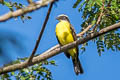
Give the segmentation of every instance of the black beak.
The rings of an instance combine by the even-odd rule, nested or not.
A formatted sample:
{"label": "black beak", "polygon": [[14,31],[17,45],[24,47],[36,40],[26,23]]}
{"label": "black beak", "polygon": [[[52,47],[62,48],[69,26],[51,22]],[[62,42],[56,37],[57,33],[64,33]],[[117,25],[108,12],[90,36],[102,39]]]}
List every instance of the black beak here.
{"label": "black beak", "polygon": [[59,20],[59,17],[56,17],[57,20]]}

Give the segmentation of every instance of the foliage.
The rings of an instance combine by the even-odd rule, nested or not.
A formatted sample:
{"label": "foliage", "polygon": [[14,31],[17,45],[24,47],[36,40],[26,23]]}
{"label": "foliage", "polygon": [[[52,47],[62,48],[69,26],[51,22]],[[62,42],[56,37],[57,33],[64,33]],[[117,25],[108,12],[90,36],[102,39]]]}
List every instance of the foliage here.
{"label": "foliage", "polygon": [[[52,74],[51,71],[46,67],[50,65],[56,66],[56,65],[55,61],[51,60],[51,61],[44,60],[46,61],[43,61],[38,64],[36,64],[32,66],[19,70],[7,73],[0,75],[0,80],[14,80],[12,79],[19,80],[53,80]],[[15,11],[19,9],[25,8],[25,5],[22,4],[17,2],[10,1],[8,2],[3,0],[3,2],[0,1],[0,4],[4,5],[2,6],[7,6],[11,12]],[[27,59],[29,58],[18,58],[17,60],[10,63],[11,64],[3,65],[6,66],[12,65],[14,64],[23,62]],[[30,16],[26,16],[26,14],[24,14],[20,16],[21,19],[24,23],[24,20],[28,19],[32,19],[31,18]],[[17,18],[16,16],[15,19]]]}
{"label": "foliage", "polygon": [[[25,8],[25,5],[22,4],[17,2],[13,2],[9,1],[10,2],[5,1],[2,3],[0,3],[1,4],[8,7],[10,10],[10,11],[14,12],[13,11],[23,8]],[[26,15],[26,14],[22,15],[20,17],[23,22],[25,21],[23,20],[31,19],[31,17]],[[17,17],[14,18],[17,19]]]}
{"label": "foliage", "polygon": [[[79,5],[78,11],[82,13],[83,23],[81,25],[82,28],[81,31],[85,29],[87,26],[92,24],[94,26],[83,36],[85,36],[92,32],[96,32],[106,27],[119,22],[120,20],[120,0],[77,0],[75,4],[74,3],[73,8],[77,8]],[[10,72],[5,74],[0,75],[0,80],[10,80],[14,79],[19,80],[52,80],[52,75],[50,71],[46,66],[47,65],[52,65],[56,66],[55,61],[44,61],[37,64],[36,64],[30,67],[19,70],[14,72]],[[115,51],[120,51],[120,34],[118,30],[115,30],[108,33],[98,37],[92,41],[95,42],[97,46],[97,48],[99,55],[102,55],[100,54],[106,50],[104,49]],[[9,2],[5,1],[1,3],[0,4],[1,4],[8,7],[11,10],[9,11],[14,11],[25,7],[26,6],[22,4],[17,2]],[[19,63],[20,63],[26,60],[28,58],[19,58],[19,59],[11,63],[10,65],[14,64]],[[24,22],[24,20],[28,19],[32,19],[31,18],[30,16],[26,16],[26,14],[20,16],[21,20]],[[88,46],[88,43],[84,43],[81,48],[82,50],[83,53],[86,49],[85,47]],[[99,23],[98,22],[98,18],[99,20],[101,14],[102,12],[102,16]],[[5,66],[9,66],[9,65],[5,65]],[[92,30],[96,29],[95,30],[95,31]]]}
{"label": "foliage", "polygon": [[[52,61],[46,61],[48,60],[44,61],[43,61],[38,64],[36,64],[27,68],[22,69],[14,72],[10,72],[5,74],[0,75],[0,80],[13,80],[11,79],[20,80],[53,80],[52,75],[52,74],[48,68],[45,66],[49,65],[53,65],[56,66],[55,61],[51,60]],[[19,63],[20,63],[26,60],[28,58],[18,58],[17,60],[13,62],[8,65],[4,65],[7,66],[14,64]]]}
{"label": "foliage", "polygon": [[[119,22],[120,20],[120,0],[77,0],[75,4],[74,3],[73,8],[77,8],[79,5],[78,12],[79,10],[82,14],[83,22],[81,25],[82,29],[80,30],[84,30],[88,25],[93,24],[93,26],[86,34],[86,35],[90,33],[92,30],[93,32],[94,27],[97,26],[97,27],[94,32],[98,31],[106,27]],[[118,30],[113,30],[115,31],[112,31],[108,33],[103,35],[104,36],[99,36],[99,37],[93,40],[94,41],[96,42],[97,46],[98,53],[101,55],[101,53],[105,51],[105,47],[107,50],[112,49],[110,50],[115,51],[120,50],[120,34]],[[97,22],[101,14],[102,14],[102,16],[98,24],[98,22]]]}

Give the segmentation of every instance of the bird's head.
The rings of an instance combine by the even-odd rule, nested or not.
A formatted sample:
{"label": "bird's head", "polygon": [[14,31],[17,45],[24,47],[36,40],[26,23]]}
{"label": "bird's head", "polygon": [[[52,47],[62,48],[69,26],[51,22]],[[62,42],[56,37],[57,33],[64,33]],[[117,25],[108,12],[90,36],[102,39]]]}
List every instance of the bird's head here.
{"label": "bird's head", "polygon": [[67,15],[63,14],[59,15],[56,17],[57,20],[62,21],[62,20],[70,22],[69,21],[69,19]]}

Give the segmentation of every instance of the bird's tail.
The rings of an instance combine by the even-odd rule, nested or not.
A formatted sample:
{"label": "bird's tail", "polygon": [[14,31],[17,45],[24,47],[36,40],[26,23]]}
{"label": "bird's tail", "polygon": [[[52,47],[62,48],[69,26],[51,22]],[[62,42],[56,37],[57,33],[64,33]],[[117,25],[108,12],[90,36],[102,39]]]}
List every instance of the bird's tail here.
{"label": "bird's tail", "polygon": [[83,73],[83,69],[81,65],[80,61],[78,57],[72,59],[74,68],[74,70],[77,76],[80,72],[81,75]]}

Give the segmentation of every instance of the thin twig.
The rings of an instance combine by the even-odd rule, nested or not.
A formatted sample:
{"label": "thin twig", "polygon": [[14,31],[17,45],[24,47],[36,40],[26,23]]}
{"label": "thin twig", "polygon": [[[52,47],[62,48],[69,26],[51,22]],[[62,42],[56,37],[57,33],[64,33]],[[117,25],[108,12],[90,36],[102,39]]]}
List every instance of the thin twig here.
{"label": "thin twig", "polygon": [[[94,27],[92,31],[93,33],[97,27],[100,23],[101,19],[104,14],[103,13],[104,7],[104,3],[103,1],[103,6],[101,7],[101,11],[102,10],[98,19],[95,26]],[[90,25],[76,36],[80,37],[82,36],[92,27],[93,27],[92,23],[91,25]]]}
{"label": "thin twig", "polygon": [[69,44],[62,46],[57,45],[51,48],[38,56],[34,57],[32,60],[31,64],[28,63],[28,60],[26,60],[25,62],[17,63],[19,64],[14,64],[9,66],[3,67],[0,69],[0,74],[2,74],[13,71],[20,69],[22,69],[35,64],[45,60],[54,56],[61,52],[63,52],[78,45],[82,44],[91,40],[95,38],[104,34],[113,30],[115,30],[119,28],[120,28],[120,23],[115,23],[117,24],[114,24],[105,28],[102,29],[98,32],[89,34],[89,35],[84,38],[81,39],[73,42]]}
{"label": "thin twig", "polygon": [[94,27],[92,31],[94,32],[100,23],[103,15],[104,15],[103,10],[104,12],[104,0],[103,0],[101,10],[101,12],[99,16],[95,26]]}
{"label": "thin twig", "polygon": [[27,0],[28,3],[31,4],[34,2],[31,0]]}
{"label": "thin twig", "polygon": [[4,1],[5,0],[0,0],[0,4],[1,2],[3,5]]}
{"label": "thin twig", "polygon": [[43,7],[49,4],[50,3],[54,2],[56,0],[42,0],[35,2],[35,5],[31,5],[31,4],[24,8],[16,10],[17,11],[11,12],[11,11],[1,16],[0,17],[0,22],[3,22],[11,18],[12,18],[22,15],[26,13],[28,13],[41,8],[42,7]]}
{"label": "thin twig", "polygon": [[95,26],[94,27],[92,31],[94,32],[96,29],[98,25],[99,25],[103,15],[104,15],[103,12],[101,12],[99,17],[98,18],[98,19]]}
{"label": "thin twig", "polygon": [[48,8],[47,16],[46,17],[43,25],[39,35],[38,40],[37,40],[34,48],[28,61],[29,62],[31,62],[33,57],[34,57],[34,55],[36,52],[40,42],[42,35],[44,31],[49,18],[50,13],[52,9],[53,3],[54,3],[53,1],[50,5],[49,10]]}
{"label": "thin twig", "polygon": [[88,27],[78,34],[76,35],[79,37],[83,36],[93,25],[92,24],[88,26]]}

